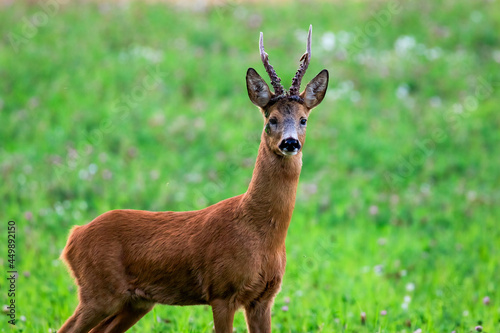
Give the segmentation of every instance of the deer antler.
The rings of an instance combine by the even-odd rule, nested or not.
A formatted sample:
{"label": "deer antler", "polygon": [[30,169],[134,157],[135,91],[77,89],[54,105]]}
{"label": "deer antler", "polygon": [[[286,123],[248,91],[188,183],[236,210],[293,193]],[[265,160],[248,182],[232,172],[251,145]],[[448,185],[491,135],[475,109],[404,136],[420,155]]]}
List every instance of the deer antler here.
{"label": "deer antler", "polygon": [[292,81],[292,84],[289,90],[289,96],[298,96],[300,92],[300,87],[302,79],[307,69],[310,62],[311,56],[311,43],[312,25],[310,25],[309,30],[307,41],[306,52],[302,56],[299,61],[302,62],[299,67]]}
{"label": "deer antler", "polygon": [[261,58],[265,68],[271,80],[271,83],[274,89],[275,95],[279,96],[284,94],[284,89],[280,82],[281,80],[277,75],[272,65],[270,65],[269,60],[268,54],[265,52],[263,42],[263,34],[261,31],[260,35],[259,46]]}

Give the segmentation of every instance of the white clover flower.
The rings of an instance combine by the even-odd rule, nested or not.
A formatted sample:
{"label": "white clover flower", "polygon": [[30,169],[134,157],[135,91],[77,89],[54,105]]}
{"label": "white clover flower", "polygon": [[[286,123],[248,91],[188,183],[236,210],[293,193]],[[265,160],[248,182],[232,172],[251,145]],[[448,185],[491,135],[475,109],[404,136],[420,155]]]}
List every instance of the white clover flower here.
{"label": "white clover flower", "polygon": [[415,284],[411,282],[410,282],[406,284],[406,290],[410,292],[413,291],[414,291],[415,287]]}
{"label": "white clover flower", "polygon": [[321,44],[324,50],[329,51],[333,50],[336,44],[336,37],[334,33],[332,32],[326,32],[322,35],[321,40]]}
{"label": "white clover flower", "polygon": [[394,47],[397,54],[401,56],[405,55],[415,48],[417,44],[415,38],[412,36],[400,36],[396,41]]}

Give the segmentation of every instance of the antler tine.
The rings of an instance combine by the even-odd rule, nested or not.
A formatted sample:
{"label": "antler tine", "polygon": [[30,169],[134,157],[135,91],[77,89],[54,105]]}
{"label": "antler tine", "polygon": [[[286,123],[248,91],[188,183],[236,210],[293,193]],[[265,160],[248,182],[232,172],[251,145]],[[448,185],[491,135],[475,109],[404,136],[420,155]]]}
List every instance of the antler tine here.
{"label": "antler tine", "polygon": [[300,87],[302,79],[307,69],[310,62],[311,56],[311,43],[312,29],[312,25],[310,25],[308,35],[306,49],[306,53],[304,53],[300,59],[301,63],[292,81],[292,84],[289,90],[289,96],[298,96],[300,92]]}
{"label": "antler tine", "polygon": [[281,80],[277,75],[272,65],[270,65],[269,60],[268,54],[265,52],[263,42],[263,34],[261,31],[260,35],[259,46],[261,58],[265,68],[271,80],[271,83],[274,89],[275,94],[278,96],[284,94],[284,89],[280,82]]}
{"label": "antler tine", "polygon": [[306,50],[307,54],[309,54],[309,58],[311,55],[311,45],[312,29],[312,23],[309,28],[308,35]]}

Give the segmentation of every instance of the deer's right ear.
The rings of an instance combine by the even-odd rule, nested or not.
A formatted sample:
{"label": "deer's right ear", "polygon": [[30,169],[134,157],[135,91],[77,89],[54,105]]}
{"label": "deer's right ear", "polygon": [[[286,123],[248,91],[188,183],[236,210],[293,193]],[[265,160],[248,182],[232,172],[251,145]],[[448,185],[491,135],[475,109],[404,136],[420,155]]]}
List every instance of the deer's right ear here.
{"label": "deer's right ear", "polygon": [[252,103],[262,108],[267,105],[270,100],[272,95],[267,84],[266,83],[253,68],[249,68],[246,77],[247,89],[249,97]]}

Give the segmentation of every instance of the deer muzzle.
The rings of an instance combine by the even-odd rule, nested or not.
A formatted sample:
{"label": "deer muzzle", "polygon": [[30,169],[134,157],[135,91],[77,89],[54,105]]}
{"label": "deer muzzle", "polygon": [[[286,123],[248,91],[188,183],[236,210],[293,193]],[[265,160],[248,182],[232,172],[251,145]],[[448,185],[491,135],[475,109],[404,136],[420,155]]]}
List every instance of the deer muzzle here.
{"label": "deer muzzle", "polygon": [[300,142],[296,139],[291,137],[285,139],[280,143],[279,148],[283,154],[288,155],[296,155],[300,150],[301,146]]}

